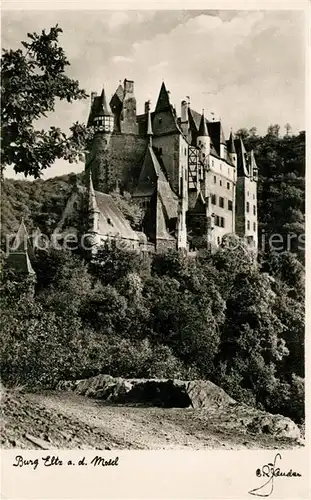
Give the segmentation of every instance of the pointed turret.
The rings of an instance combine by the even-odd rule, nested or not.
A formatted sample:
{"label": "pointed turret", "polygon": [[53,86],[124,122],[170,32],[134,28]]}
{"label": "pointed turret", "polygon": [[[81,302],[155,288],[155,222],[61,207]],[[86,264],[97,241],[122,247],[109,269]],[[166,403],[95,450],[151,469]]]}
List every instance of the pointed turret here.
{"label": "pointed turret", "polygon": [[197,145],[200,151],[199,152],[199,158],[200,162],[204,165],[208,165],[208,160],[210,153],[210,137],[207,129],[206,120],[204,114],[204,109],[202,112],[198,134],[197,141]]}
{"label": "pointed turret", "polygon": [[103,87],[100,97],[98,109],[98,114],[103,115],[112,116],[112,114],[107,105],[106,97],[105,93],[104,86]]}
{"label": "pointed turret", "polygon": [[256,161],[254,154],[254,150],[251,150],[249,154],[249,169],[250,177],[254,180],[256,180],[258,175],[258,169]]}
{"label": "pointed turret", "polygon": [[204,110],[202,110],[202,114],[199,128],[198,135],[200,137],[204,137],[209,135],[208,132],[206,124],[206,120],[204,114]]}
{"label": "pointed turret", "polygon": [[229,139],[227,143],[228,152],[231,153],[236,153],[236,151],[234,143],[232,131],[230,133]]}
{"label": "pointed turret", "polygon": [[100,96],[98,96],[94,93],[92,93],[91,100],[91,109],[88,121],[88,126],[93,126],[95,131],[95,132],[110,133],[113,131],[114,121],[113,115],[109,109],[107,105],[106,97],[104,87],[103,88]]}
{"label": "pointed turret", "polygon": [[237,154],[235,145],[232,132],[231,130],[229,138],[227,142],[227,150],[229,158],[234,167],[237,167]]}
{"label": "pointed turret", "polygon": [[169,94],[163,81],[161,87],[156,106],[155,111],[156,113],[160,111],[165,111],[171,109],[170,99],[169,98]]}

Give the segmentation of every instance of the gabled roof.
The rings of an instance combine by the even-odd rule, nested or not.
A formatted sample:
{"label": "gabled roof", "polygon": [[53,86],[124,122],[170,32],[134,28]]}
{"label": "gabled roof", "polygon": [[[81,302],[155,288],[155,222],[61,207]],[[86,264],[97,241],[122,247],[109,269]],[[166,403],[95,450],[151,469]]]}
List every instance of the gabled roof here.
{"label": "gabled roof", "polygon": [[145,155],[141,172],[139,178],[137,187],[133,195],[134,197],[145,196],[151,196],[155,189],[158,180],[165,182],[168,182],[166,178],[162,168],[156,155],[154,148],[148,145]]}
{"label": "gabled roof", "polygon": [[23,218],[20,224],[20,225],[13,242],[12,248],[14,252],[18,252],[25,251],[27,250],[28,242],[28,238],[29,236],[26,228],[24,223],[24,219]]}
{"label": "gabled roof", "polygon": [[96,202],[100,212],[99,219],[99,232],[101,235],[115,238],[119,237],[123,239],[139,241],[136,232],[132,228],[115,203],[113,199],[110,195],[96,191],[95,192]]}
{"label": "gabled roof", "polygon": [[119,99],[122,103],[124,96],[124,89],[122,85],[120,83],[119,85],[115,93],[115,94]]}
{"label": "gabled roof", "polygon": [[160,91],[156,105],[155,110],[155,112],[164,111],[171,109],[171,106],[168,93],[164,83],[163,81],[161,87]]}
{"label": "gabled roof", "polygon": [[189,107],[188,108],[188,115],[190,119],[191,117],[196,130],[197,131],[199,130],[201,118],[201,114],[194,110]]}
{"label": "gabled roof", "polygon": [[28,242],[28,233],[24,223],[23,218],[17,232],[12,246],[9,253],[7,260],[8,265],[15,271],[19,273],[31,275],[35,275],[35,272],[32,267],[28,254],[27,250]]}
{"label": "gabled roof", "polygon": [[177,218],[178,214],[178,208],[179,202],[178,197],[172,190],[168,182],[169,181],[158,181],[158,195],[160,196],[166,215],[168,219],[172,219]]}

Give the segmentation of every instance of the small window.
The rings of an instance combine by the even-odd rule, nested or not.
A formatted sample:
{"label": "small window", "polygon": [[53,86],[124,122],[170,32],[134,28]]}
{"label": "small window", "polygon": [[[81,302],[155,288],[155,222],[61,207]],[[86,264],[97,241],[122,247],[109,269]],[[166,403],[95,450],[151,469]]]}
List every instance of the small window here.
{"label": "small window", "polygon": [[221,187],[222,185],[222,180],[219,181],[220,185]]}
{"label": "small window", "polygon": [[246,212],[249,213],[250,207],[249,202],[247,202],[246,205]]}
{"label": "small window", "polygon": [[220,243],[220,238],[218,235],[217,240],[218,246]]}
{"label": "small window", "polygon": [[220,225],[223,229],[225,226],[225,219],[222,217],[220,217]]}
{"label": "small window", "polygon": [[216,196],[217,195],[213,194],[211,196],[211,203],[214,205],[216,205],[216,200],[217,202],[216,197]]}
{"label": "small window", "polygon": [[212,160],[212,166],[214,166],[214,160]]}
{"label": "small window", "polygon": [[228,191],[230,188],[230,184],[231,183],[227,182],[227,187]]}
{"label": "small window", "polygon": [[214,222],[216,226],[220,226],[220,218],[217,214],[214,219]]}
{"label": "small window", "polygon": [[216,180],[216,176],[214,176],[214,182],[216,185],[217,178]]}
{"label": "small window", "polygon": [[185,147],[184,151],[185,157],[187,154],[187,149]]}
{"label": "small window", "polygon": [[224,198],[223,197],[219,197],[219,206],[222,208],[224,208]]}
{"label": "small window", "polygon": [[222,172],[222,164],[220,164],[220,169]]}
{"label": "small window", "polygon": [[233,204],[231,200],[228,200],[228,210],[232,210],[231,211],[233,210]]}
{"label": "small window", "polygon": [[160,125],[162,123],[162,119],[163,118],[159,117],[158,122]]}
{"label": "small window", "polygon": [[256,215],[256,205],[253,205],[253,215]]}
{"label": "small window", "polygon": [[247,191],[247,196],[249,196],[249,191]]}
{"label": "small window", "polygon": [[253,230],[256,231],[256,224],[254,221],[253,226]]}
{"label": "small window", "polygon": [[247,221],[247,229],[250,230],[250,221]]}
{"label": "small window", "polygon": [[253,194],[253,200],[255,200],[255,194]]}

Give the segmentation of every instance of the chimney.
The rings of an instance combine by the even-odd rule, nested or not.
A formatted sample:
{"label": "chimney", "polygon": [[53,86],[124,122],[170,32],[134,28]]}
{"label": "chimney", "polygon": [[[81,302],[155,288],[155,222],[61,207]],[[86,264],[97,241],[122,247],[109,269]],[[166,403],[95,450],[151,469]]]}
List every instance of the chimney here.
{"label": "chimney", "polygon": [[128,94],[133,94],[134,92],[134,81],[130,80],[124,79],[124,95],[130,93]]}
{"label": "chimney", "polygon": [[149,100],[145,102],[145,109],[144,107],[145,111],[145,114],[148,114],[148,112],[150,109],[150,100]]}
{"label": "chimney", "polygon": [[188,132],[188,102],[185,100],[184,99],[181,103],[181,127],[183,134],[187,136]]}

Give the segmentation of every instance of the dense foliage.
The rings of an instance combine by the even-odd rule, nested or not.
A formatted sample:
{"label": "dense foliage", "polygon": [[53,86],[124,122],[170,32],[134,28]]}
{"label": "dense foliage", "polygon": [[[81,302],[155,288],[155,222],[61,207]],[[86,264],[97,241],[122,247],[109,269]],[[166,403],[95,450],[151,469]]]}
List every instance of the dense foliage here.
{"label": "dense foliage", "polygon": [[174,251],[150,259],[107,244],[92,263],[85,262],[78,256],[60,250],[40,251],[33,263],[38,278],[35,297],[29,295],[29,285],[10,274],[4,265],[1,299],[1,369],[3,381],[9,385],[21,385],[32,388],[54,387],[60,379],[79,378],[102,373],[132,377],[170,377],[210,379],[222,387],[236,399],[275,412],[280,412],[301,422],[304,414],[303,377],[304,314],[301,299],[293,294],[290,284],[286,284],[280,271],[276,271],[274,278],[245,257],[244,249],[223,246],[213,255],[203,253],[194,258],[181,255]]}
{"label": "dense foliage", "polygon": [[42,34],[28,33],[28,40],[21,43],[23,48],[16,50],[3,50],[1,61],[1,148],[2,166],[13,165],[15,171],[36,177],[40,177],[42,171],[53,164],[56,159],[62,158],[72,162],[82,158],[88,136],[88,132],[85,126],[78,123],[73,124],[68,135],[58,127],[50,126],[47,130],[36,128],[38,120],[45,118],[47,114],[54,111],[57,100],[65,100],[70,103],[87,97],[85,91],[79,88],[79,83],[66,75],[65,70],[70,65],[63,50],[58,41],[59,34],[63,31],[57,25],[47,32],[43,29]]}

